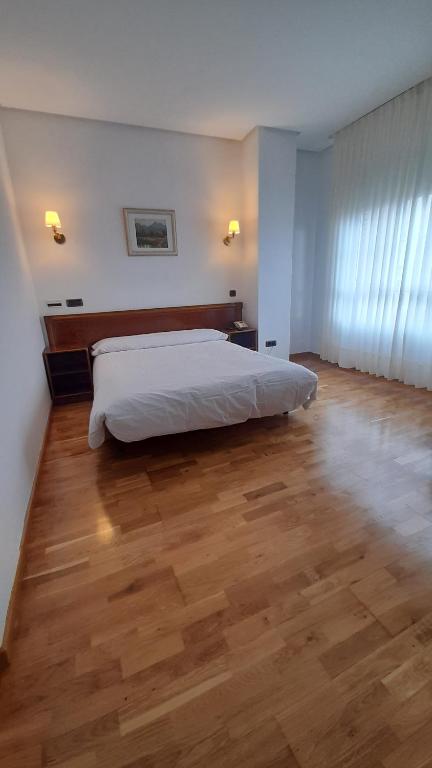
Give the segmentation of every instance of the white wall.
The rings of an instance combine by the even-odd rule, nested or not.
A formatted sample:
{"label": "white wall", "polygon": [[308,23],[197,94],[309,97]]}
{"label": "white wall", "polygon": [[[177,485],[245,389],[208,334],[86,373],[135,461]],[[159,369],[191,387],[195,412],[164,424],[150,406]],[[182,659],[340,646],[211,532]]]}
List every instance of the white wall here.
{"label": "white wall", "polygon": [[[242,256],[241,237],[229,249],[222,244],[230,218],[242,219],[240,207],[242,201],[241,146],[239,142],[14,110],[3,110],[4,133],[10,167],[41,314],[48,313],[42,304],[47,300],[83,297],[83,311],[89,311],[230,301],[229,288],[237,288]],[[122,207],[176,209],[178,257],[127,257]],[[42,224],[45,208],[59,211],[67,241],[59,247]]]}
{"label": "white wall", "polygon": [[43,340],[38,319],[38,313],[29,270],[20,234],[15,208],[14,198],[0,128],[0,358],[2,362],[0,381],[0,420],[1,424],[0,479],[0,645],[12,585],[15,574],[23,525],[50,405],[42,359]]}
{"label": "white wall", "polygon": [[[259,350],[288,360],[290,352],[290,315],[294,208],[295,198],[296,156],[297,135],[293,132],[268,128],[259,128],[259,224],[258,237],[259,259],[258,282]],[[268,350],[265,346],[265,340],[276,340],[277,346]]]}
{"label": "white wall", "polygon": [[299,151],[297,155],[297,171],[295,195],[294,239],[293,256],[292,290],[291,307],[291,353],[311,351],[312,316],[315,264],[316,254],[318,194],[319,187],[318,182],[320,171],[320,152]]}
{"label": "white wall", "polygon": [[254,129],[245,138],[242,143],[242,219],[240,223],[243,248],[242,266],[240,278],[241,293],[245,303],[245,316],[254,327],[258,327],[258,271],[259,259],[258,236],[259,214],[259,163],[258,140],[258,129]]}
{"label": "white wall", "polygon": [[326,282],[328,235],[328,230],[332,189],[333,148],[329,148],[319,153],[320,161],[320,167],[317,181],[318,189],[317,224],[313,297],[311,335],[311,351],[319,354],[321,343],[322,317],[324,302],[324,293]]}
{"label": "white wall", "polygon": [[[41,315],[49,313],[46,301],[84,298],[84,308],[54,310],[59,312],[94,311],[151,306],[160,306],[230,301],[229,289],[237,289],[237,299],[245,301],[244,318],[259,328],[260,349],[265,352],[265,339],[276,338],[278,345],[271,353],[287,358],[289,353],[292,243],[296,149],[296,137],[292,132],[263,128],[256,129],[242,142],[231,141],[16,110],[2,109],[4,135],[25,243],[28,253]],[[177,214],[178,257],[127,257],[122,207],[174,208]],[[58,210],[67,239],[64,246],[57,246],[43,224],[44,209]],[[240,219],[242,235],[227,249],[222,242],[230,218]]]}
{"label": "white wall", "polygon": [[328,208],[330,195],[332,149],[328,149],[321,152],[298,151],[295,196],[294,238],[291,306],[291,353],[311,351],[319,353],[320,331],[320,323],[323,299]]}
{"label": "white wall", "polygon": [[[259,329],[259,351],[288,359],[290,350],[290,314],[292,255],[296,162],[296,136],[293,132],[261,127],[257,127],[242,141],[243,163],[243,207],[244,233],[241,283],[248,317]],[[265,348],[265,340],[275,339],[278,345],[274,348]]]}

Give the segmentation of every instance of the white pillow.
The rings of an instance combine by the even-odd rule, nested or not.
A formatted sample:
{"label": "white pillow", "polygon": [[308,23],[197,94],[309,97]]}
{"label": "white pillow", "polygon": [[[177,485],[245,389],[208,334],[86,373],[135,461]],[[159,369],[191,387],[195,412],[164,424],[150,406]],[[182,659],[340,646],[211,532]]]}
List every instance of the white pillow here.
{"label": "white pillow", "polygon": [[213,329],[195,329],[191,330],[186,330],[156,333],[152,333],[108,338],[95,342],[92,347],[92,355],[95,356],[106,353],[143,349],[166,346],[170,346],[227,339],[227,334]]}

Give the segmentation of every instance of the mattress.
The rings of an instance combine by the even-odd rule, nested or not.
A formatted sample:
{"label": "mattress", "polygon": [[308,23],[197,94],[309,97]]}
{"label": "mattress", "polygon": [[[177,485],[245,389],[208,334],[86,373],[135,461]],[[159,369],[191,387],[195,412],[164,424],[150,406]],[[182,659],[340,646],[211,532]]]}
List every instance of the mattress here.
{"label": "mattress", "polygon": [[142,440],[150,437],[218,427],[244,422],[249,419],[270,416],[293,410],[301,406],[307,407],[316,396],[317,376],[303,366],[249,350],[222,340],[112,352],[99,355],[94,362],[94,400],[89,422],[89,445],[95,449],[104,443],[107,430],[118,439],[125,442]]}

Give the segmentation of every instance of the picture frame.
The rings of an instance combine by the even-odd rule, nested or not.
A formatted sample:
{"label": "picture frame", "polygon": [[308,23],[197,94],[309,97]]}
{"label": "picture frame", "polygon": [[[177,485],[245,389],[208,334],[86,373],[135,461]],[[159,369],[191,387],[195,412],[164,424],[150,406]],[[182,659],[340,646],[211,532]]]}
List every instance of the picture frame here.
{"label": "picture frame", "polygon": [[176,232],[175,211],[167,209],[149,209],[123,208],[128,254],[130,256],[177,256],[177,245]]}

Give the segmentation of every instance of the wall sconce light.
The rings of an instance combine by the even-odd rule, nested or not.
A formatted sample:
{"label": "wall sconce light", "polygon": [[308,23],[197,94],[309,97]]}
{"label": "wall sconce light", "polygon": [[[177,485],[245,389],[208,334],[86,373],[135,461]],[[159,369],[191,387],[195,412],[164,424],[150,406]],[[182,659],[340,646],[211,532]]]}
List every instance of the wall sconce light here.
{"label": "wall sconce light", "polygon": [[61,228],[61,224],[59,216],[56,211],[45,211],[45,227],[51,227],[54,239],[57,244],[63,244],[66,240],[65,235],[59,231]]}
{"label": "wall sconce light", "polygon": [[223,243],[227,246],[231,245],[231,241],[235,238],[235,236],[240,234],[239,220],[230,220],[228,228],[228,235],[223,239]]}

